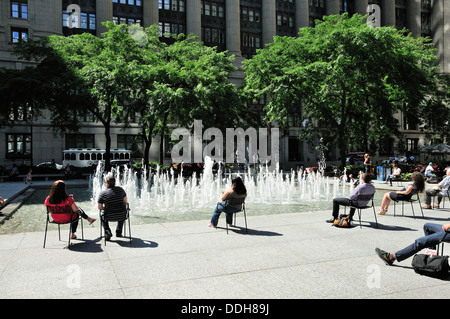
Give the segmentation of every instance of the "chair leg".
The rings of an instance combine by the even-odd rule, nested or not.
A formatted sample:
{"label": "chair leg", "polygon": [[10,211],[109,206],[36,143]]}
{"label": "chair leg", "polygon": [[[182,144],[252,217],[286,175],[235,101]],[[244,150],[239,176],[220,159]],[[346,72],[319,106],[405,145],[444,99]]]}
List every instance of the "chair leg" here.
{"label": "chair leg", "polygon": [[130,220],[128,217],[127,221],[128,219],[129,234],[130,244],[130,246],[132,241],[131,232],[131,227]]}
{"label": "chair leg", "polygon": [[361,209],[358,209],[358,213],[359,217],[360,228],[362,229],[361,214]]}
{"label": "chair leg", "polygon": [[376,213],[375,208],[372,203],[372,206],[373,210],[376,223],[376,227],[378,228],[379,226],[378,225]]}
{"label": "chair leg", "polygon": [[413,217],[415,220],[415,214],[412,200],[410,203],[411,203],[412,213],[413,213]]}
{"label": "chair leg", "polygon": [[424,216],[423,209],[421,203],[419,195],[418,198],[419,206],[421,210],[422,218],[424,218]]}
{"label": "chair leg", "polygon": [[247,221],[246,216],[246,212],[244,207],[244,217],[245,221],[246,233],[248,233]]}
{"label": "chair leg", "polygon": [[45,232],[44,237],[44,241],[43,248],[45,248],[46,240],[47,233],[48,223],[48,219],[46,222]]}

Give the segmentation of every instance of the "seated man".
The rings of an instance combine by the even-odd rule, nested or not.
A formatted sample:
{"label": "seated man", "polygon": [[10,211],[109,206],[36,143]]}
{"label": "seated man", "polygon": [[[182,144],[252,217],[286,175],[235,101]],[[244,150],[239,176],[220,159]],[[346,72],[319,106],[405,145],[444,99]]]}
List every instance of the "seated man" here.
{"label": "seated man", "polygon": [[[424,225],[424,230],[425,236],[422,237],[415,240],[415,242],[408,246],[400,250],[395,253],[390,253],[385,251],[377,248],[375,250],[378,256],[384,261],[386,265],[392,265],[395,260],[400,262],[414,255],[421,250],[425,248],[430,248],[434,249],[436,245],[440,244],[444,238],[447,232],[450,228],[450,224],[441,225],[439,224],[428,223]],[[450,238],[450,234],[445,239],[446,243]]]}
{"label": "seated man", "polygon": [[425,206],[422,207],[425,209],[431,209],[431,197],[436,196],[438,197],[438,203],[433,206],[438,209],[443,196],[449,196],[450,194],[450,169],[449,167],[446,171],[446,177],[437,185],[431,189],[430,189],[426,191],[425,202]]}
{"label": "seated man", "polygon": [[389,181],[391,187],[392,185],[393,187],[392,180],[395,179],[399,179],[401,174],[401,170],[396,163],[395,165],[394,163],[392,174],[388,176],[387,181],[385,183],[386,185]]}
{"label": "seated man", "polygon": [[99,193],[98,202],[98,209],[103,211],[102,218],[102,222],[105,232],[106,240],[110,240],[112,236],[108,221],[117,221],[116,234],[117,237],[122,237],[123,224],[126,218],[127,210],[127,197],[125,191],[120,187],[115,185],[115,178],[112,176],[108,176],[106,179],[106,187],[108,188]]}
{"label": "seated man", "polygon": [[[374,186],[370,183],[371,181],[369,173],[364,173],[361,177],[362,183],[355,188],[348,198],[333,198],[333,207],[332,218],[326,222],[333,223],[338,218],[340,205],[345,206],[349,206],[357,199],[358,195],[370,195],[374,194],[376,190]],[[352,207],[350,210],[350,221],[352,220],[356,209]],[[369,202],[359,202],[357,206],[365,206]]]}

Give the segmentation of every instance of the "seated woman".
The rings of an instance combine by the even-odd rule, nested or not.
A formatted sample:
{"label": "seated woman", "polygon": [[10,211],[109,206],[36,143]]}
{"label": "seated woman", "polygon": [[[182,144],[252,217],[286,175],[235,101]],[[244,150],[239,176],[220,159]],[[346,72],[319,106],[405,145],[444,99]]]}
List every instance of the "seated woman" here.
{"label": "seated woman", "polygon": [[399,201],[403,200],[405,201],[411,199],[412,195],[423,192],[425,188],[425,182],[424,178],[422,174],[418,172],[414,172],[411,177],[412,183],[406,185],[406,187],[399,191],[385,193],[384,197],[383,197],[381,206],[378,215],[384,215],[387,213],[389,205],[392,200]]}
{"label": "seated woman", "polygon": [[386,180],[385,184],[390,183],[390,186],[393,186],[393,182],[392,184],[393,179],[399,179],[401,175],[401,170],[396,163],[395,165],[394,163],[392,174],[388,176],[387,181]]}
{"label": "seated woman", "polygon": [[211,227],[217,227],[219,217],[222,212],[226,212],[226,221],[228,225],[231,225],[232,221],[233,214],[241,210],[242,210],[242,204],[236,205],[230,205],[225,202],[228,200],[234,198],[246,198],[247,194],[246,188],[241,178],[239,177],[233,179],[230,189],[225,192],[222,197],[222,202],[218,203],[208,226]]}
{"label": "seated woman", "polygon": [[[77,238],[75,234],[78,224],[78,216],[88,220],[89,224],[92,224],[97,219],[91,218],[84,213],[84,211],[77,207],[77,206],[72,195],[67,195],[64,181],[60,180],[54,182],[49,194],[46,199],[44,205],[48,207],[53,219],[57,223],[67,223],[71,221],[70,219],[72,215],[72,230],[71,239],[75,239]],[[60,212],[67,211],[71,211],[67,208],[71,208],[70,209],[77,214],[63,213]]]}

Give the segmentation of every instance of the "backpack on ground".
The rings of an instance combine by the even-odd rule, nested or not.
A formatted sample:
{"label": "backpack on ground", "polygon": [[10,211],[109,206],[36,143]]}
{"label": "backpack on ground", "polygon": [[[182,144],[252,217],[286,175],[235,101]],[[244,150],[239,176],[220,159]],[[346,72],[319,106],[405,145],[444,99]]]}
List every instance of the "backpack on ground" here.
{"label": "backpack on ground", "polygon": [[449,277],[449,265],[448,260],[449,256],[441,256],[421,254],[416,254],[413,258],[412,262],[412,266],[415,272],[419,274],[442,279]]}
{"label": "backpack on ground", "polygon": [[333,225],[337,227],[347,228],[351,227],[350,222],[350,216],[348,215],[339,215],[339,217],[338,218],[334,220]]}

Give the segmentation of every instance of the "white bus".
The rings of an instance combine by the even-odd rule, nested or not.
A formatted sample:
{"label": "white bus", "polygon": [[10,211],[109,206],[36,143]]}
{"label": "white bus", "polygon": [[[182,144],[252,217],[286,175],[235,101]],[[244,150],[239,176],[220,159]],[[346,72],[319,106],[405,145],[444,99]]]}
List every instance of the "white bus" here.
{"label": "white bus", "polygon": [[[83,148],[72,148],[63,151],[63,165],[65,166],[68,164],[72,166],[81,167],[86,167],[98,164],[98,161],[104,161],[105,149]],[[132,151],[124,149],[111,149],[110,151],[111,155],[110,160],[127,160],[131,159],[131,155]]]}

